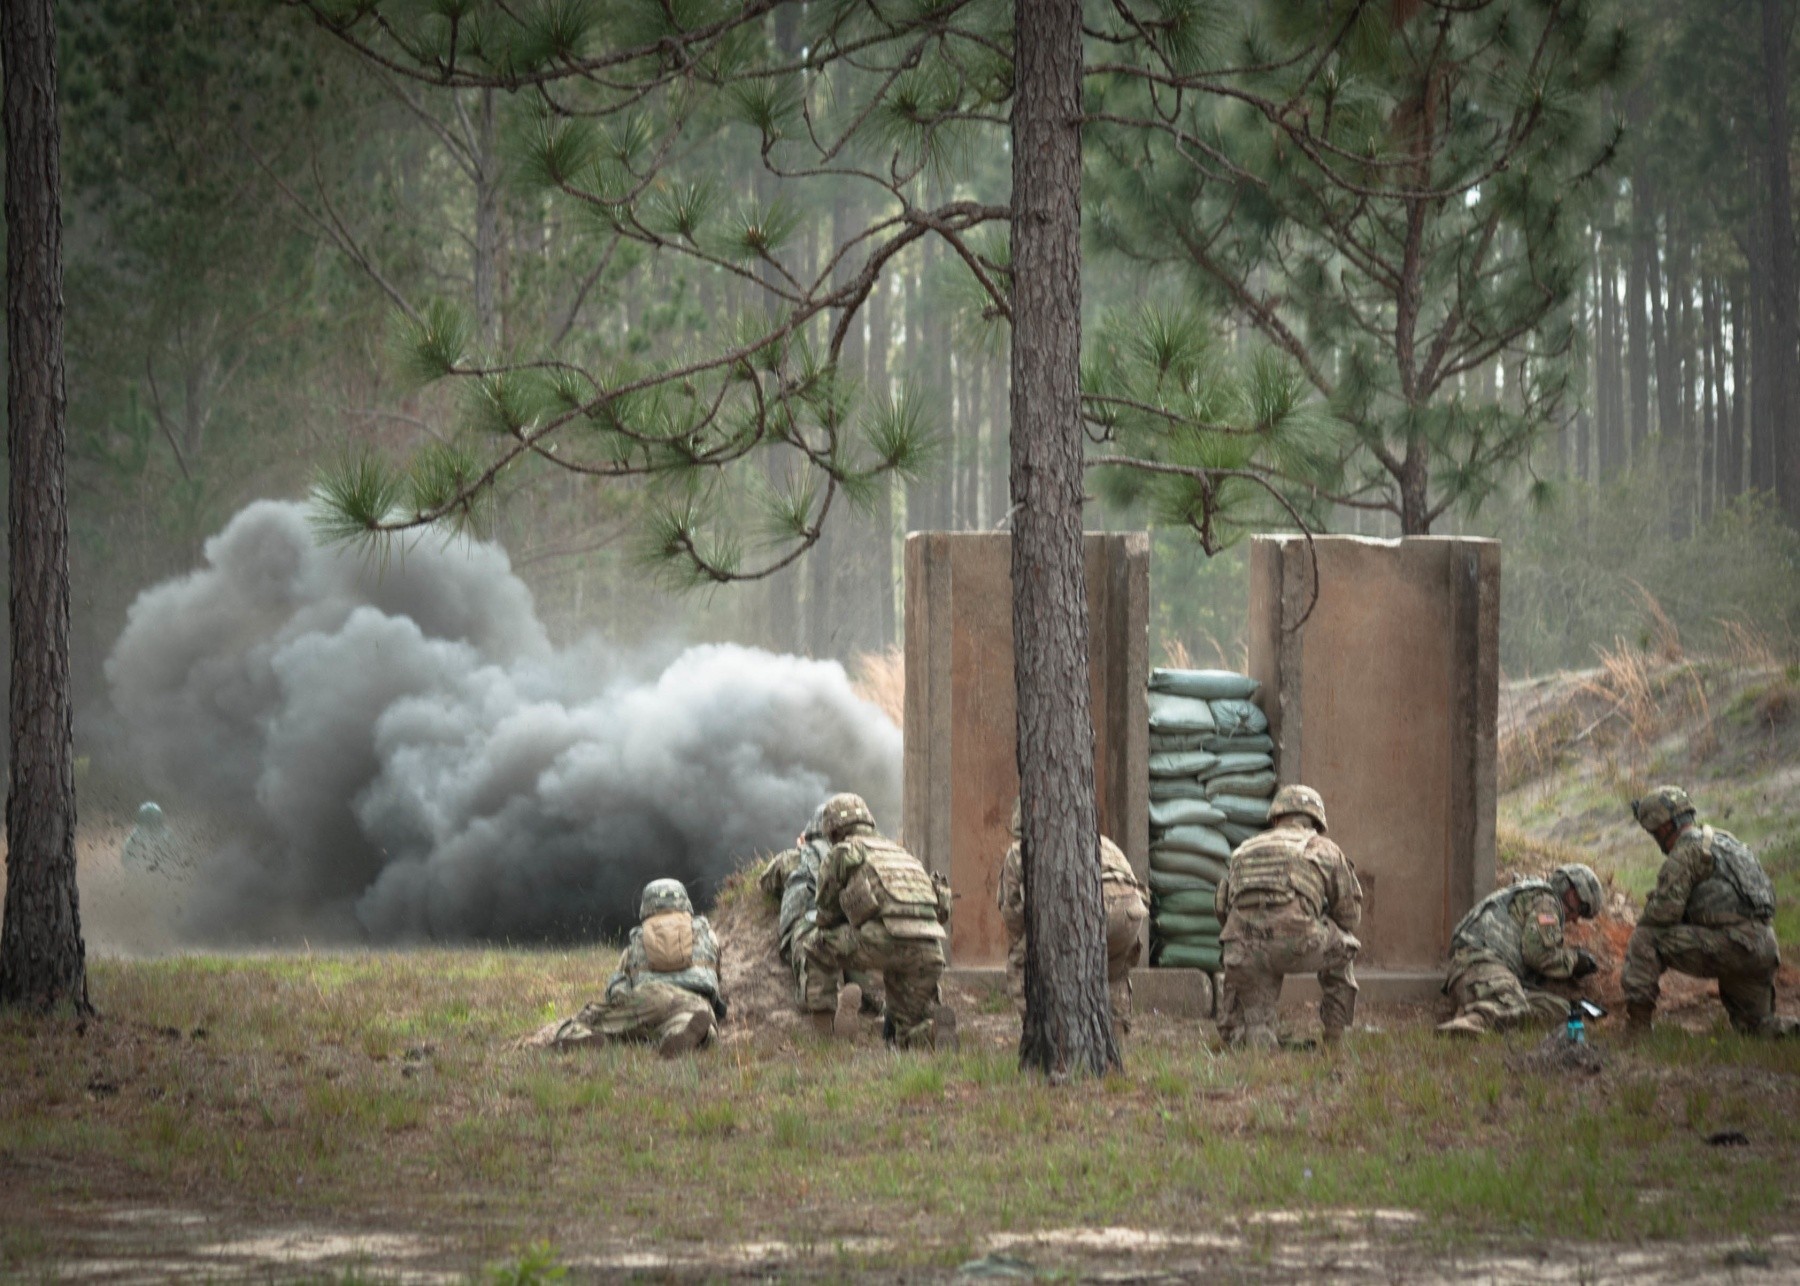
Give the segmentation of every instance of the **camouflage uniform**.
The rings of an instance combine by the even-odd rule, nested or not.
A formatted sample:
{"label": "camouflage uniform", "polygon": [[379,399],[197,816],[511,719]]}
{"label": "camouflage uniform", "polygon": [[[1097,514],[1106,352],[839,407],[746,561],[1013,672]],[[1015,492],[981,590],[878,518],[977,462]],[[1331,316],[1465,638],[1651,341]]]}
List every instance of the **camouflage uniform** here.
{"label": "camouflage uniform", "polygon": [[[817,934],[816,906],[819,871],[830,854],[832,845],[822,836],[822,805],[795,848],[785,851],[772,860],[758,879],[764,893],[779,900],[778,924],[780,957],[793,971],[797,994],[805,1007],[808,971],[820,968],[805,951],[806,943]],[[881,999],[878,976],[854,971],[844,977],[862,988],[862,1009],[873,1014],[880,1011]],[[833,979],[830,989],[834,993],[839,980]],[[822,994],[827,988],[815,987],[815,993]]]}
{"label": "camouflage uniform", "polygon": [[[1450,968],[1445,988],[1457,1009],[1452,1019],[1438,1027],[1440,1033],[1474,1035],[1530,1023],[1555,1024],[1568,1014],[1569,1002],[1556,994],[1526,987],[1527,980],[1573,980],[1593,971],[1593,958],[1565,943],[1565,907],[1558,883],[1574,887],[1586,915],[1598,911],[1598,881],[1584,865],[1559,868],[1556,881],[1528,880],[1494,891],[1470,910],[1456,926],[1452,939]],[[1581,872],[1586,878],[1573,883],[1565,872]]]}
{"label": "camouflage uniform", "polygon": [[657,880],[647,886],[641,906],[642,923],[634,929],[601,1001],[587,1005],[557,1032],[554,1043],[563,1047],[598,1038],[626,1041],[654,1041],[665,1056],[684,1052],[706,1042],[726,1010],[718,979],[719,948],[706,917],[694,915],[684,889],[674,880]]}
{"label": "camouflage uniform", "polygon": [[[1143,889],[1123,852],[1109,839],[1102,835],[1099,840],[1108,961],[1108,981],[1114,1018],[1122,1031],[1128,1032],[1131,993],[1130,970],[1140,962],[1143,952],[1142,925],[1148,914]],[[1007,987],[1016,1007],[1022,1016],[1025,1004],[1024,987],[1025,927],[1020,819],[1015,805],[1012,842],[1002,862],[996,898],[1007,939]]]}
{"label": "camouflage uniform", "polygon": [[[1218,1027],[1227,1044],[1274,1049],[1278,1045],[1277,1006],[1283,978],[1290,973],[1315,973],[1321,989],[1320,1017],[1327,1043],[1335,1043],[1353,1020],[1357,990],[1352,963],[1361,943],[1353,934],[1360,924],[1362,891],[1351,864],[1336,844],[1325,837],[1323,805],[1309,788],[1289,786],[1278,793],[1270,808],[1276,826],[1245,841],[1232,855],[1228,873],[1216,891],[1224,969]],[[1310,817],[1319,825],[1316,831],[1304,818]]]}
{"label": "camouflage uniform", "polygon": [[1720,997],[1733,1028],[1749,1035],[1792,1035],[1800,1024],[1774,1014],[1774,975],[1781,961],[1773,928],[1773,888],[1753,853],[1730,833],[1694,823],[1694,809],[1680,788],[1663,787],[1633,806],[1641,823],[1667,847],[1665,861],[1628,945],[1621,980],[1632,1028],[1647,1029],[1660,994],[1660,974],[1666,969],[1717,979]]}
{"label": "camouflage uniform", "polygon": [[177,843],[160,806],[153,801],[146,801],[138,810],[136,823],[126,840],[121,853],[121,864],[126,868],[157,872],[170,870],[177,866]]}
{"label": "camouflage uniform", "polygon": [[803,945],[807,960],[805,1008],[819,1014],[836,1006],[839,970],[879,971],[885,992],[885,1034],[902,1049],[934,1043],[939,979],[946,965],[943,947],[948,910],[947,899],[914,856],[876,833],[866,806],[857,796],[839,795],[828,804],[827,834],[835,843],[820,872],[817,906],[817,932]]}

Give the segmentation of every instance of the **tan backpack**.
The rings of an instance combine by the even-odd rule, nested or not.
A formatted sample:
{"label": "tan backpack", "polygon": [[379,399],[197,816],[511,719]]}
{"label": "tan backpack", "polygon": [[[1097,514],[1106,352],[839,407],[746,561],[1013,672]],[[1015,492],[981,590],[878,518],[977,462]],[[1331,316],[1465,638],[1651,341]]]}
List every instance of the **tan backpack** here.
{"label": "tan backpack", "polygon": [[640,941],[651,969],[658,973],[678,973],[693,966],[695,939],[691,914],[677,910],[669,910],[654,915],[643,921],[640,927]]}

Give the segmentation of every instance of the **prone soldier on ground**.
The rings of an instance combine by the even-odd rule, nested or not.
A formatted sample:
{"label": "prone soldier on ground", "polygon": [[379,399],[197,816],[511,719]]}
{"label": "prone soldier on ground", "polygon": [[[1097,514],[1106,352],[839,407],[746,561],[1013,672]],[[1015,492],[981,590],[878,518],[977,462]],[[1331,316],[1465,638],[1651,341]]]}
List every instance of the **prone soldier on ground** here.
{"label": "prone soldier on ground", "polygon": [[1492,892],[1468,912],[1453,930],[1450,967],[1443,991],[1452,997],[1456,1014],[1435,1029],[1442,1035],[1473,1036],[1531,1023],[1550,1025],[1564,1021],[1570,1002],[1535,986],[1543,980],[1579,981],[1596,971],[1596,959],[1586,950],[1567,945],[1564,934],[1567,921],[1595,917],[1604,904],[1599,879],[1587,865],[1576,863],[1558,866],[1546,880],[1526,880]]}
{"label": "prone soldier on ground", "polygon": [[901,1048],[945,1045],[955,1038],[955,1014],[939,1001],[939,981],[946,964],[943,945],[950,906],[949,888],[934,880],[912,854],[878,834],[866,803],[855,794],[838,794],[825,805],[824,832],[833,846],[820,871],[816,915],[817,931],[803,944],[807,960],[805,1007],[820,1027],[843,1035],[852,1030],[862,991],[857,983],[837,984],[840,971],[880,973],[885,997],[884,1039]]}
{"label": "prone soldier on ground", "polygon": [[569,1047],[600,1039],[655,1043],[662,1058],[674,1058],[710,1042],[717,1022],[723,1020],[728,1010],[718,982],[719,949],[707,918],[695,914],[685,887],[675,879],[657,879],[646,885],[640,900],[640,924],[634,927],[602,1000],[589,1004],[557,1030],[551,1043],[558,1047]]}
{"label": "prone soldier on ground", "polygon": [[1800,1021],[1775,1014],[1773,980],[1780,961],[1772,924],[1775,908],[1773,885],[1752,851],[1731,833],[1698,823],[1695,806],[1681,787],[1662,785],[1632,804],[1634,816],[1667,856],[1627,946],[1621,981],[1627,1005],[1628,1029],[1636,1035],[1649,1031],[1660,993],[1660,976],[1666,969],[1717,980],[1719,995],[1733,1028],[1744,1034],[1787,1037],[1800,1032]]}
{"label": "prone soldier on ground", "polygon": [[1354,934],[1360,924],[1362,892],[1353,867],[1336,843],[1326,838],[1327,820],[1321,797],[1309,787],[1291,784],[1277,792],[1270,806],[1271,828],[1248,839],[1233,852],[1226,877],[1217,888],[1224,970],[1218,1029],[1228,1045],[1270,1049],[1278,1047],[1277,1007],[1283,979],[1293,973],[1315,973],[1321,989],[1320,1016],[1325,1043],[1336,1044],[1353,1021],[1357,992],[1353,963],[1360,944]]}
{"label": "prone soldier on ground", "polygon": [[[1120,1036],[1130,1031],[1131,969],[1141,961],[1143,950],[1143,924],[1148,915],[1144,889],[1122,851],[1103,834],[1098,844],[1107,945],[1109,990],[1115,1024]],[[1007,987],[1016,1009],[1023,1016],[1025,1001],[1024,983],[1025,937],[1021,806],[1015,800],[1011,820],[1012,841],[1002,861],[996,900],[1007,939]]]}

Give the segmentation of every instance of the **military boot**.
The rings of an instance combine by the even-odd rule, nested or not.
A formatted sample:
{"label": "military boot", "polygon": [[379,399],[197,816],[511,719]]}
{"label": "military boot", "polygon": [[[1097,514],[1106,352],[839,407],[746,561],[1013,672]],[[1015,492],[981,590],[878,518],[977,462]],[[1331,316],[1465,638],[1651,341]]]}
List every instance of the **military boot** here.
{"label": "military boot", "polygon": [[808,1025],[816,1036],[826,1040],[832,1039],[834,1034],[835,1014],[829,1011],[821,1012],[808,1011],[804,1016]]}
{"label": "military boot", "polygon": [[1485,1034],[1487,1030],[1486,1024],[1474,1014],[1461,1014],[1437,1025],[1435,1029],[1437,1035],[1464,1038],[1477,1038]]}
{"label": "military boot", "polygon": [[705,1043],[714,1030],[714,1020],[710,1010],[703,1010],[689,1016],[684,1024],[662,1037],[658,1044],[658,1055],[665,1059],[672,1059],[693,1051]]}
{"label": "military boot", "polygon": [[849,1040],[856,1035],[859,1025],[859,1017],[862,1001],[862,989],[858,984],[850,983],[840,989],[832,1026],[832,1034],[838,1039]]}
{"label": "military boot", "polygon": [[959,1048],[959,1039],[957,1031],[957,1019],[954,1011],[948,1004],[938,1004],[933,1013],[932,1040],[934,1049],[941,1051],[953,1051]]}

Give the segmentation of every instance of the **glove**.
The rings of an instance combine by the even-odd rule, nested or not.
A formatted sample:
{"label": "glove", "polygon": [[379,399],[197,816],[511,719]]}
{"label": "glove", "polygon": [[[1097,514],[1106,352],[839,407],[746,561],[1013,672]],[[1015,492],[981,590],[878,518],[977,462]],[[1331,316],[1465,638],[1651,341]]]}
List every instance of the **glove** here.
{"label": "glove", "polygon": [[1582,979],[1597,972],[1598,966],[1596,959],[1588,950],[1578,948],[1576,952],[1576,963],[1570,975],[1572,979],[1577,980]]}

